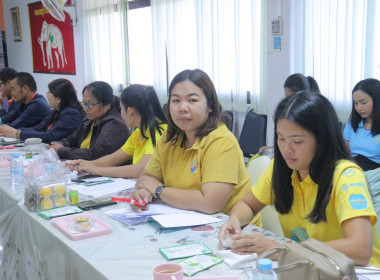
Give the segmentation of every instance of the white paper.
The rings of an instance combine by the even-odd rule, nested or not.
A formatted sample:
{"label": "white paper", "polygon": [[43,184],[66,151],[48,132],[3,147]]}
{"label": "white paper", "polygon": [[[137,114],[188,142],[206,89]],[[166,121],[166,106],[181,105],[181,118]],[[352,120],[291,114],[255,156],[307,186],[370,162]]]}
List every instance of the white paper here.
{"label": "white paper", "polygon": [[110,216],[113,214],[121,214],[125,216],[126,217],[143,217],[155,215],[170,214],[177,214],[184,213],[182,214],[191,213],[195,213],[197,212],[175,208],[165,204],[151,203],[152,204],[148,204],[148,209],[139,213],[134,210],[127,204],[126,203],[127,207],[108,211],[105,212]]}
{"label": "white paper", "polygon": [[81,194],[93,197],[100,197],[106,195],[112,194],[120,191],[134,188],[135,186],[136,181],[134,180],[119,178],[115,178],[113,182],[88,186],[83,185],[79,184],[69,184],[68,187],[69,189],[76,190]]}
{"label": "white paper", "polygon": [[1,140],[5,142],[15,141],[19,141],[19,139],[17,138],[6,137],[2,137],[0,138],[4,140]]}
{"label": "white paper", "polygon": [[154,219],[164,227],[177,227],[192,226],[212,223],[221,221],[220,220],[209,215],[193,211],[191,211],[175,208],[165,204],[148,204],[149,209],[140,213],[135,211],[128,205],[127,207],[108,211],[105,213],[113,218],[117,216],[118,220],[125,219],[126,224],[128,224],[128,219],[134,219],[144,217],[149,217],[149,219]]}
{"label": "white paper", "polygon": [[181,227],[201,225],[219,222],[220,220],[214,217],[210,216],[206,214],[198,213],[195,213],[191,214],[172,214],[158,215],[152,216],[147,218],[147,221],[151,220],[155,220],[156,221],[161,225],[166,228],[177,227]]}

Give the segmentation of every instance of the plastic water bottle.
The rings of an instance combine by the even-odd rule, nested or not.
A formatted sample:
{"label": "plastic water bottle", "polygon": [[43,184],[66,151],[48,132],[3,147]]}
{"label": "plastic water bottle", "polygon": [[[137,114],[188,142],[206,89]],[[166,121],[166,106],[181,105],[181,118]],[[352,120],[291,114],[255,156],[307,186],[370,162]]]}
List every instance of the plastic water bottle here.
{"label": "plastic water bottle", "polygon": [[24,186],[24,178],[23,161],[20,157],[20,154],[18,153],[13,153],[13,158],[10,163],[10,169],[12,184],[12,188],[15,189],[15,188],[20,186]]}
{"label": "plastic water bottle", "polygon": [[272,266],[272,260],[268,259],[260,259],[258,262],[258,269],[256,273],[256,278],[254,279],[265,280],[276,280],[278,279],[275,272],[273,271]]}

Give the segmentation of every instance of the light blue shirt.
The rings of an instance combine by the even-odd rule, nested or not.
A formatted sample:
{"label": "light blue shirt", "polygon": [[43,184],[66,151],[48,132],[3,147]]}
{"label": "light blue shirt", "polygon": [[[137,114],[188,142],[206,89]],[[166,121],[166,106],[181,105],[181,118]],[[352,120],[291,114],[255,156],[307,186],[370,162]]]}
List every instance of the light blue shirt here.
{"label": "light blue shirt", "polygon": [[347,123],[344,129],[343,135],[345,140],[349,142],[349,144],[352,156],[356,156],[359,154],[375,162],[380,164],[380,134],[374,135],[376,136],[371,135],[371,131],[365,129],[363,125],[363,121],[361,121],[356,132],[353,129],[350,122]]}

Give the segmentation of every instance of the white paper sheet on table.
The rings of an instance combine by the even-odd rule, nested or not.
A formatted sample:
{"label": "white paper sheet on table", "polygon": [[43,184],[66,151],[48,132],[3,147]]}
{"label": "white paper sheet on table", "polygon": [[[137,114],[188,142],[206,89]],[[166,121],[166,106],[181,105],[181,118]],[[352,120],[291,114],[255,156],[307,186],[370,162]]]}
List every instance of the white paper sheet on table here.
{"label": "white paper sheet on table", "polygon": [[185,210],[172,207],[168,205],[162,204],[149,204],[149,209],[140,213],[133,210],[129,205],[124,208],[107,211],[106,214],[119,221],[125,224],[129,225],[133,225],[144,221],[155,220],[164,227],[168,228],[171,227],[180,227],[191,226],[214,223],[215,222],[219,222],[219,219],[206,214],[203,214],[198,212]]}
{"label": "white paper sheet on table", "polygon": [[124,190],[131,189],[135,187],[135,185],[136,181],[134,180],[119,178],[115,178],[113,182],[95,185],[89,186],[87,186],[79,184],[69,184],[68,187],[69,189],[76,190],[81,194],[93,197],[98,197],[110,194]]}
{"label": "white paper sheet on table", "polygon": [[18,141],[19,139],[18,138],[4,137],[0,137],[0,138],[5,139],[2,141],[7,142],[14,141]]}

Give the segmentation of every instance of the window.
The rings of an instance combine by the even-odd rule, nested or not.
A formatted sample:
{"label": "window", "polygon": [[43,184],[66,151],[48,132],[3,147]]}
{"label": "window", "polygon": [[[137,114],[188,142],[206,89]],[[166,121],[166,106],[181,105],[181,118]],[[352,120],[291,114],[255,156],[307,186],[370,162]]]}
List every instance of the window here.
{"label": "window", "polygon": [[152,0],[154,71],[154,86],[160,97],[161,102],[165,102],[168,87],[171,80],[176,74],[186,69],[200,68],[208,74],[213,81],[220,101],[225,109],[246,112],[247,92],[250,92],[253,108],[260,113],[265,113],[266,109],[262,88],[262,67],[264,58],[262,54],[262,44],[265,42],[262,31],[263,10],[262,1],[241,0],[237,1],[232,0],[184,1],[168,1]]}
{"label": "window", "polygon": [[[346,0],[342,1],[318,0],[304,0],[301,5],[292,1],[296,20],[293,24],[294,40],[294,53],[295,63],[294,72],[300,72],[312,76],[317,80],[322,93],[333,103],[341,122],[347,122],[352,106],[352,90],[356,83],[365,78],[372,77],[380,79],[380,55],[378,51],[380,44],[379,34],[380,30],[380,21],[377,16],[380,12],[380,1],[356,1]],[[297,61],[297,54],[301,54],[302,58]]]}
{"label": "window", "polygon": [[[129,53],[130,84],[135,84],[137,83],[147,85],[153,85],[153,61],[152,38],[152,18],[150,5],[141,7],[141,5],[137,6],[137,4],[145,4],[139,2],[147,2],[144,0],[143,1],[131,1],[129,4],[128,23]],[[131,9],[132,7],[136,8]]]}

